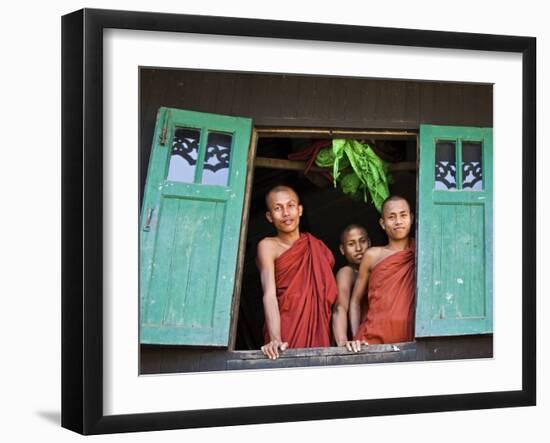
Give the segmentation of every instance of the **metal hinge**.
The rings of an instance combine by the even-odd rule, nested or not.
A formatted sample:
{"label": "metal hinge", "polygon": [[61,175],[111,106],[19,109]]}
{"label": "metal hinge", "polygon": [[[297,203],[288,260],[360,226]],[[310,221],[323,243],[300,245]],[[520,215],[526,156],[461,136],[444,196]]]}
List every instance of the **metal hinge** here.
{"label": "metal hinge", "polygon": [[166,114],[164,121],[164,124],[161,130],[160,137],[160,145],[163,146],[166,144],[168,129],[170,113],[171,112],[167,111]]}
{"label": "metal hinge", "polygon": [[146,231],[150,231],[151,224],[154,208],[148,208],[147,211],[146,219],[145,224],[143,230]]}

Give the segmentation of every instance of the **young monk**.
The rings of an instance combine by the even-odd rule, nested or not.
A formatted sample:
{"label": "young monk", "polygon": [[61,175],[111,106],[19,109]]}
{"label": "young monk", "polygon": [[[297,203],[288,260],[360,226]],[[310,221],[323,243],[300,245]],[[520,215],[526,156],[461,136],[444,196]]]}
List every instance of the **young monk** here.
{"label": "young monk", "polygon": [[[357,279],[350,302],[350,322],[354,340],[352,346],[354,351],[359,351],[361,344],[371,344],[405,342],[413,340],[415,279],[415,246],[410,234],[413,218],[408,202],[401,196],[391,196],[382,204],[382,213],[379,222],[389,239],[386,246],[369,248],[364,255],[360,265]],[[367,291],[368,297],[366,310],[361,318],[361,301]]]}
{"label": "young monk", "polygon": [[365,252],[370,245],[370,241],[367,232],[365,228],[356,224],[349,224],[341,233],[339,250],[345,258],[348,264],[340,269],[336,275],[336,282],[338,291],[338,295],[335,303],[333,306],[333,313],[332,322],[334,338],[337,346],[345,346],[352,352],[354,343],[348,340],[348,318],[349,304],[353,287],[356,281],[359,266]]}
{"label": "young monk", "polygon": [[303,209],[297,194],[292,188],[285,186],[277,186],[266,194],[266,217],[276,230],[276,236],[265,238],[259,242],[257,252],[257,265],[259,269],[263,291],[263,299],[265,318],[265,345],[260,349],[269,359],[279,358],[279,352],[289,348],[324,347],[330,346],[330,320],[332,306],[338,294],[332,270],[334,263],[334,257],[324,243],[308,233],[300,233],[299,224]]}

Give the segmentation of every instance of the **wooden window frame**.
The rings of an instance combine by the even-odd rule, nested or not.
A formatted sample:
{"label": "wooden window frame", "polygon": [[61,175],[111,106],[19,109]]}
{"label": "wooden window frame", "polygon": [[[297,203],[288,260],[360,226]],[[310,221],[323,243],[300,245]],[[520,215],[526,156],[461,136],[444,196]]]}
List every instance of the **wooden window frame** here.
{"label": "wooden window frame", "polygon": [[[233,293],[231,313],[228,351],[248,353],[252,351],[235,351],[235,347],[241,294],[244,259],[245,255],[252,187],[256,162],[257,146],[260,138],[272,137],[285,138],[373,138],[381,140],[415,140],[417,153],[416,164],[417,172],[419,161],[419,130],[361,130],[306,128],[288,128],[280,127],[258,128],[253,125],[247,160],[247,174],[246,178],[240,236],[237,255],[237,265],[235,273],[235,284]],[[416,192],[418,195],[418,173],[416,179]],[[316,348],[316,350],[323,349],[334,349],[334,347]],[[297,355],[305,355],[301,349]],[[314,355],[323,355],[317,351]],[[331,356],[335,351],[330,351]],[[347,350],[344,352],[349,354]]]}

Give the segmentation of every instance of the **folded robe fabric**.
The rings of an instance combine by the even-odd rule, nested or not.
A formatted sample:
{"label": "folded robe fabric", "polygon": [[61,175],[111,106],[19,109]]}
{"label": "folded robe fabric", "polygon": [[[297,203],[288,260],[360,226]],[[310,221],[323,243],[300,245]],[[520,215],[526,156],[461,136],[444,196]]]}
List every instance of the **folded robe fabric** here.
{"label": "folded robe fabric", "polygon": [[[307,233],[302,233],[299,239],[275,261],[275,275],[280,316],[281,337],[283,342],[288,342],[290,348],[327,347],[331,345],[331,332],[330,323],[332,307],[337,295],[337,289],[332,270],[334,263],[334,258],[331,252],[322,241]],[[269,343],[269,337],[265,328],[265,342]]]}
{"label": "folded robe fabric", "polygon": [[415,305],[414,301],[415,287],[415,244],[411,240],[409,248],[395,253],[377,263],[372,270],[369,279],[367,308],[354,339],[359,340],[366,340],[369,344],[394,343],[412,341],[414,336],[414,325]]}

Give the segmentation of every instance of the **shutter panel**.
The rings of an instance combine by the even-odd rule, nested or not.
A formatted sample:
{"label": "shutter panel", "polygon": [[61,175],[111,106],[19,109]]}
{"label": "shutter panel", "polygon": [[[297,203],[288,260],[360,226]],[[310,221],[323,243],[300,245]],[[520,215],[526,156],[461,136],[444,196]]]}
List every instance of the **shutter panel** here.
{"label": "shutter panel", "polygon": [[492,168],[492,129],[420,125],[419,206],[418,223],[416,337],[462,335],[492,332],[493,305],[492,294],[492,222],[493,181]]}
{"label": "shutter panel", "polygon": [[248,151],[252,126],[250,119],[208,114],[161,107],[158,113],[140,219],[140,342],[147,344],[228,346],[231,311],[244,193]]}

